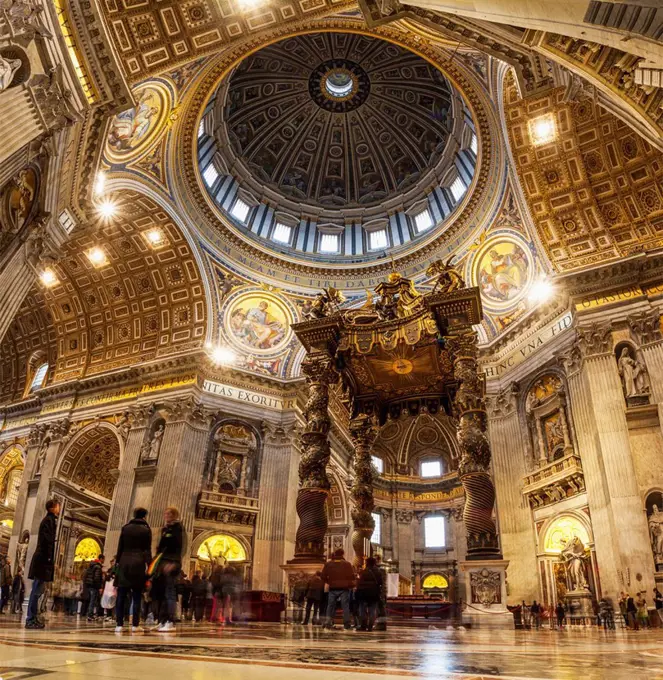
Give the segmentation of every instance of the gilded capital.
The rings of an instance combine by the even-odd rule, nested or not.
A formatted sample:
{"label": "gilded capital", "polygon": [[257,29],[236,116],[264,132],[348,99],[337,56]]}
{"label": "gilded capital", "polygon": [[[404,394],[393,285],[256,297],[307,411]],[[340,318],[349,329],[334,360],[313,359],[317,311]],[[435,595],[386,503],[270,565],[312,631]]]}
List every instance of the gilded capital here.
{"label": "gilded capital", "polygon": [[577,328],[576,332],[577,342],[577,346],[583,358],[588,358],[608,354],[612,352],[612,328],[610,322],[606,323],[594,323],[590,326]]}
{"label": "gilded capital", "polygon": [[663,342],[663,333],[661,329],[661,315],[659,311],[655,310],[650,310],[629,316],[627,320],[631,332],[640,346]]}

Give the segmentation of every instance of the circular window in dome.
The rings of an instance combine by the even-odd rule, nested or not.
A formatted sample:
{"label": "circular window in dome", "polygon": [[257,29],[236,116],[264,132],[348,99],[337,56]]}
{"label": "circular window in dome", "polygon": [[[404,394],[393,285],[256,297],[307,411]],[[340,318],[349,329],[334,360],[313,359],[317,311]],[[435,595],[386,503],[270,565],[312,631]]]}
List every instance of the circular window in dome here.
{"label": "circular window in dome", "polygon": [[338,70],[334,70],[329,72],[324,80],[325,89],[329,95],[338,98],[344,98],[352,94],[353,90],[355,87],[355,82],[352,76],[348,71]]}

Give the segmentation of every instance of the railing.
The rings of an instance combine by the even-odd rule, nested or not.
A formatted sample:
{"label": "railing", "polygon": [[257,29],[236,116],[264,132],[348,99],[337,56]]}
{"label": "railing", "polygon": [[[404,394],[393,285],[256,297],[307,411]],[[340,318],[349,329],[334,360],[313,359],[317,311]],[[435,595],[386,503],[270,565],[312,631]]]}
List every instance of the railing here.
{"label": "railing", "polygon": [[580,457],[574,453],[553,462],[537,470],[529,475],[525,476],[524,481],[525,491],[530,487],[536,487],[547,484],[552,480],[561,478],[582,472],[582,463]]}

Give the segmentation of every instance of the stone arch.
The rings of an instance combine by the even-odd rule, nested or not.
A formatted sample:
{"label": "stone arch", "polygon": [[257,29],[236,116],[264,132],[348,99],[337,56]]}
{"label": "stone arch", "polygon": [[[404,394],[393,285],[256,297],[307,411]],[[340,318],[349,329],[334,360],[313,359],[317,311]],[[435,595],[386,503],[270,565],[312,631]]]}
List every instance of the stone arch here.
{"label": "stone arch", "polygon": [[247,563],[252,560],[253,555],[251,543],[248,537],[230,531],[214,529],[210,529],[198,534],[191,543],[190,558],[196,560],[200,549],[207,540],[218,535],[226,535],[238,541],[244,550]]}
{"label": "stone arch", "polygon": [[539,554],[556,554],[558,550],[552,550],[547,547],[549,541],[553,540],[551,534],[560,526],[563,521],[567,520],[569,524],[569,530],[572,531],[574,526],[578,527],[584,532],[584,536],[579,535],[586,547],[592,547],[594,543],[593,531],[590,518],[583,512],[576,510],[564,510],[547,519],[541,527],[539,531],[538,540],[539,546]]}
{"label": "stone arch", "polygon": [[18,445],[12,445],[3,452],[0,456],[0,502],[4,502],[7,507],[8,500],[12,494],[12,490],[8,488],[12,473],[17,470],[24,471],[25,463],[25,452]]}
{"label": "stone arch", "polygon": [[55,477],[83,488],[87,491],[111,501],[113,496],[116,481],[113,471],[119,469],[122,463],[124,444],[115,427],[109,423],[103,421],[85,426],[68,444],[60,455],[55,467]]}
{"label": "stone arch", "polygon": [[349,521],[348,501],[346,487],[342,482],[338,471],[332,464],[327,472],[331,485],[326,504],[328,523],[329,526],[342,525],[347,525]]}

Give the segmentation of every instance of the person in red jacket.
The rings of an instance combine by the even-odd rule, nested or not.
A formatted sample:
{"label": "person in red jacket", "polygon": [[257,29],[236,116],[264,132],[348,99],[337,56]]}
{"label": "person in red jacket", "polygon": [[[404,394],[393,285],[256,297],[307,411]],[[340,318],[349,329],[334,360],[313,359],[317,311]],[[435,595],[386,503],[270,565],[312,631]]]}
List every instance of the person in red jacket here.
{"label": "person in red jacket", "polygon": [[348,631],[351,627],[350,610],[349,606],[350,592],[355,584],[355,575],[352,565],[344,559],[344,549],[339,549],[334,552],[332,559],[326,563],[322,571],[321,578],[328,587],[328,603],[325,621],[323,629],[333,629],[333,620],[339,599],[342,607],[344,627]]}

